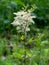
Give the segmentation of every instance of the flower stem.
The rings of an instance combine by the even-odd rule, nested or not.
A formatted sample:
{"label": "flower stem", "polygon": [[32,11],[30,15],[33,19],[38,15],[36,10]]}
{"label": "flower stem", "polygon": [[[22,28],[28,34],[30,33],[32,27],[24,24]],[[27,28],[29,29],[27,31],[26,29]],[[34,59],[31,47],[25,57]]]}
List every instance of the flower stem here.
{"label": "flower stem", "polygon": [[27,37],[26,27],[25,26],[24,35],[25,35],[24,46],[25,51],[24,52],[24,61],[25,65],[26,65],[26,43],[27,39],[26,41]]}

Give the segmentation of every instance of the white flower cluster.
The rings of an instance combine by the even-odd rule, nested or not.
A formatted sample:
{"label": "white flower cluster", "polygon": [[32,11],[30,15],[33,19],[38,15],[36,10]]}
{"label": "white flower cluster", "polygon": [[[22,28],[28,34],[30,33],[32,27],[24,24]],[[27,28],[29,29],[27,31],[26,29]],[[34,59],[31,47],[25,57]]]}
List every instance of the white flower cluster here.
{"label": "white flower cluster", "polygon": [[19,11],[21,12],[13,13],[17,16],[13,18],[15,19],[14,20],[11,24],[15,26],[18,26],[16,27],[19,32],[24,32],[24,30],[29,31],[30,31],[29,25],[31,24],[29,23],[33,23],[34,24],[33,18],[37,18],[35,16],[31,16],[31,12]]}

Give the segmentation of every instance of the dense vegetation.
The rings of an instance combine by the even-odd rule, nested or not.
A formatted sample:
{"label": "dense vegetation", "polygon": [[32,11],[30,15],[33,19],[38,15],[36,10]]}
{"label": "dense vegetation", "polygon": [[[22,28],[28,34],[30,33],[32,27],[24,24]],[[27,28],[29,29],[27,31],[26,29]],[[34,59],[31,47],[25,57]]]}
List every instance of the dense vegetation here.
{"label": "dense vegetation", "polygon": [[[0,0],[0,65],[49,65],[49,0]],[[35,23],[34,25],[32,24],[28,27],[30,27],[30,31],[27,32],[27,34],[26,39],[24,33],[18,33],[18,31],[17,31],[15,26],[11,25],[12,21],[13,22],[15,15],[12,13],[17,12],[23,9],[23,7],[24,9],[26,5],[26,11],[31,8],[32,8],[32,15],[36,16],[37,17],[33,19]]]}

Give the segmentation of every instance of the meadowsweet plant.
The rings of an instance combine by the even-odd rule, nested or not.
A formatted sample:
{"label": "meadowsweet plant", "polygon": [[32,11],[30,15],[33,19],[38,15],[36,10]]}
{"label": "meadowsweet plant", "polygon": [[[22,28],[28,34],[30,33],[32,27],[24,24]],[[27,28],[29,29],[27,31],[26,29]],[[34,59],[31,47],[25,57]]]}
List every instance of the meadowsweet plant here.
{"label": "meadowsweet plant", "polygon": [[[26,59],[28,56],[26,55],[26,47],[25,46],[27,42],[26,42],[27,41],[27,38],[28,36],[27,36],[27,32],[29,32],[30,31],[30,27],[29,26],[30,24],[35,24],[35,23],[34,21],[33,18],[36,18],[36,16],[33,16],[31,15],[32,13],[31,13],[32,12],[31,9],[27,11],[24,10],[22,10],[16,13],[13,14],[17,16],[14,17],[14,21],[11,24],[14,26],[16,26],[16,28],[19,33],[23,33],[21,37],[22,40],[24,40],[24,49],[25,49],[23,56],[22,56],[24,58],[23,60],[24,60],[24,63],[26,63]],[[23,34],[24,34],[24,35]],[[26,64],[25,65],[26,65]]]}

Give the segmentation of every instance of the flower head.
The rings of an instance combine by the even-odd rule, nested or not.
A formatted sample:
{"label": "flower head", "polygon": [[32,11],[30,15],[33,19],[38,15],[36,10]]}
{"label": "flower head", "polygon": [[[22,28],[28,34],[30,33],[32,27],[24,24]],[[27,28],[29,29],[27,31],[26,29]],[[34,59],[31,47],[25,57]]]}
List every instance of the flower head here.
{"label": "flower head", "polygon": [[21,30],[21,32],[23,32],[25,28],[27,30],[25,31],[30,31],[29,25],[32,23],[34,24],[33,18],[37,18],[35,16],[31,16],[31,12],[23,11],[19,11],[21,12],[13,13],[17,16],[13,18],[15,19],[14,20],[11,24],[15,26],[17,26],[17,30]]}

